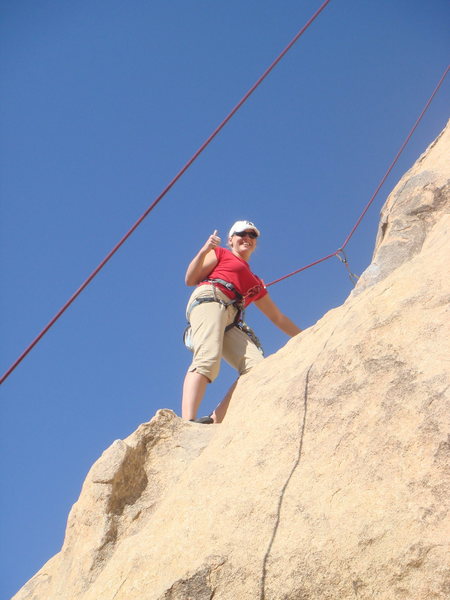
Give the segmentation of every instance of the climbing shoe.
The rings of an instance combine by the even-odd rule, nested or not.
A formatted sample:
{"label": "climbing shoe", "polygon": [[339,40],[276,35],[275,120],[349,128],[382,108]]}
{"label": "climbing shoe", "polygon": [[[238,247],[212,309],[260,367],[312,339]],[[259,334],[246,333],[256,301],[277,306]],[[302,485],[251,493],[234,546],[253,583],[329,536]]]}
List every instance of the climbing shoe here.
{"label": "climbing shoe", "polygon": [[214,422],[214,420],[210,417],[212,416],[207,416],[196,419],[191,419],[190,421],[197,423],[204,424],[213,424]]}

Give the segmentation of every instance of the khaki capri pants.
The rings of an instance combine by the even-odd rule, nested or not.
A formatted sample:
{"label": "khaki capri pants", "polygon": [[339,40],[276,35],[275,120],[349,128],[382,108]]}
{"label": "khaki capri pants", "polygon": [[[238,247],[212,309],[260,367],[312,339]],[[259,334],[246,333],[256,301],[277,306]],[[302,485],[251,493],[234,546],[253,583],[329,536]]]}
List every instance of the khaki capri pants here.
{"label": "khaki capri pants", "polygon": [[[233,304],[226,306],[218,302],[204,302],[193,307],[189,316],[193,346],[193,359],[188,371],[195,371],[208,378],[210,382],[214,381],[219,374],[221,358],[223,358],[242,375],[246,373],[254,366],[264,358],[256,346],[246,334],[237,327],[233,327],[225,332],[225,328],[233,323],[237,313],[237,309]],[[188,315],[191,304],[197,299],[203,297],[215,297],[226,303],[230,302],[229,298],[221,291],[208,284],[197,286],[192,294],[187,305],[186,315]]]}

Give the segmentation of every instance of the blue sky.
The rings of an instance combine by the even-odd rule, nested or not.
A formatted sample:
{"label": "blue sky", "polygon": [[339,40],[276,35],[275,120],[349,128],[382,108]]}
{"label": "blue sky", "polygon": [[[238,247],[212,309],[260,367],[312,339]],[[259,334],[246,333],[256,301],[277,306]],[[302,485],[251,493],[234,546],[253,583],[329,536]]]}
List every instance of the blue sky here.
{"label": "blue sky", "polygon": [[[445,0],[333,0],[291,51],[98,276],[2,386],[1,393],[1,596],[10,597],[61,547],[67,516],[90,466],[115,439],[127,436],[162,407],[179,412],[181,384],[191,356],[181,343],[185,303],[191,291],[183,284],[186,265],[215,228],[224,236],[234,220],[253,219],[263,233],[251,267],[268,282],[338,249],[389,165],[448,64],[450,7]],[[0,159],[1,226],[1,373],[14,361],[144,211],[320,5],[320,1],[121,0],[77,1],[0,1],[0,75],[2,85]],[[343,266],[335,258],[270,288],[273,299],[300,327],[307,328],[347,298],[352,286]],[[392,187],[443,128],[449,115],[450,75],[347,249],[353,272],[361,273],[370,263],[381,205]],[[270,355],[287,340],[253,307],[246,314]],[[227,366],[209,389],[200,413],[208,413],[235,378]]]}

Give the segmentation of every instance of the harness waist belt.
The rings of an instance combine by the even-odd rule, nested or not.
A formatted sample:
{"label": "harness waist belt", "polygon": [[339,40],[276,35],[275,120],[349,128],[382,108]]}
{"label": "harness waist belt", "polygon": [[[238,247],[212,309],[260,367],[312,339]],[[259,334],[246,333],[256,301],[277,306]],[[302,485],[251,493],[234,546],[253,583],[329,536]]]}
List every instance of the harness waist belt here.
{"label": "harness waist belt", "polygon": [[208,302],[216,302],[226,307],[230,306],[235,305],[238,310],[237,315],[240,315],[240,309],[238,303],[238,299],[233,299],[229,302],[225,302],[217,297],[209,296],[211,297],[202,297],[197,299],[193,301],[189,307],[187,314],[188,321],[189,321],[190,315],[194,307],[200,304]]}
{"label": "harness waist belt", "polygon": [[222,279],[218,278],[208,278],[199,283],[208,283],[213,285],[217,285],[218,284],[235,294],[236,299],[241,300],[243,299],[243,296],[238,291],[232,283]]}

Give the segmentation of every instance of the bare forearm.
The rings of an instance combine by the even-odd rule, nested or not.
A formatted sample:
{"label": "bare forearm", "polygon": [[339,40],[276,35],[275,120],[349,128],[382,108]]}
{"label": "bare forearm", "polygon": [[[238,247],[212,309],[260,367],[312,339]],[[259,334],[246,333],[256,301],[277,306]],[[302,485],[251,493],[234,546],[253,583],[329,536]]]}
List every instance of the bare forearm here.
{"label": "bare forearm", "polygon": [[205,258],[209,254],[209,250],[202,249],[194,258],[189,265],[187,269],[185,277],[185,281],[186,285],[191,286],[197,285],[203,278],[202,276],[204,268]]}
{"label": "bare forearm", "polygon": [[298,326],[280,311],[267,292],[260,300],[255,301],[256,306],[283,332],[292,337],[303,331]]}
{"label": "bare forearm", "polygon": [[185,281],[186,285],[191,286],[197,285],[201,281],[207,277],[217,263],[217,258],[214,249],[220,244],[221,240],[216,229],[214,232],[208,239],[189,265],[185,277]]}
{"label": "bare forearm", "polygon": [[275,322],[274,320],[274,324],[286,334],[292,337],[296,335],[302,331],[296,324],[285,315],[281,314]]}

